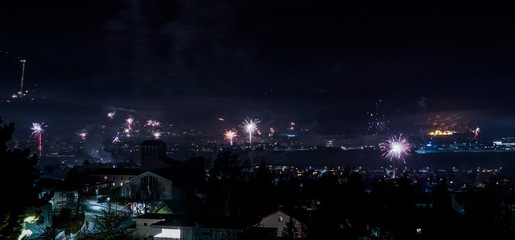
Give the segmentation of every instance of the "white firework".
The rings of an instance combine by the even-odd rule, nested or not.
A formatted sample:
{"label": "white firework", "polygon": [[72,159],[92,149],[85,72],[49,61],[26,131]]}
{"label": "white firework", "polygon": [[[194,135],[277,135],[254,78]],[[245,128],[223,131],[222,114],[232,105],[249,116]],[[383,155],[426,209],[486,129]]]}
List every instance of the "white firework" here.
{"label": "white firework", "polygon": [[109,112],[107,115],[108,118],[113,119],[116,114],[116,111],[112,111],[114,112]]}
{"label": "white firework", "polygon": [[257,124],[261,122],[257,119],[251,119],[247,117],[244,122],[243,121],[241,128],[242,126],[243,131],[249,135],[249,142],[251,145],[252,141],[252,134],[258,130],[257,128]]}
{"label": "white firework", "polygon": [[404,138],[402,138],[402,134],[401,133],[398,137],[394,136],[383,143],[380,144],[382,152],[383,151],[384,151],[383,156],[391,161],[393,165],[393,178],[396,178],[395,162],[401,160],[405,163],[404,159],[409,155],[410,145],[408,141]]}

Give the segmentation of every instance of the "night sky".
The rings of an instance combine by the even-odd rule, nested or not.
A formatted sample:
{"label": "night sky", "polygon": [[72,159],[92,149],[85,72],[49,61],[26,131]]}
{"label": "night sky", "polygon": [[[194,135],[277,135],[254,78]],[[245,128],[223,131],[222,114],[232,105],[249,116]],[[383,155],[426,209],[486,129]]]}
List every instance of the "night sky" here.
{"label": "night sky", "polygon": [[[433,2],[412,4],[379,4],[369,1],[340,1],[222,0],[210,1],[150,0],[28,1],[0,2],[0,94],[4,100],[19,89],[20,64],[14,59],[18,56],[27,60],[25,80],[29,88],[38,83],[37,94],[47,99],[31,104],[0,104],[0,115],[4,120],[16,122],[20,128],[28,128],[31,121],[45,121],[56,132],[65,133],[97,123],[110,110],[117,109],[120,114],[129,109],[136,116],[174,122],[184,122],[200,128],[225,128],[232,125],[236,128],[246,116],[262,119],[264,125],[281,127],[292,121],[323,134],[351,134],[366,133],[368,111],[374,111],[376,102],[381,99],[391,124],[392,132],[413,132],[436,117],[465,122],[472,128],[479,126],[484,134],[497,137],[515,135],[515,23],[515,16],[507,5],[438,4]],[[217,122],[218,116],[227,119],[224,123]]]}

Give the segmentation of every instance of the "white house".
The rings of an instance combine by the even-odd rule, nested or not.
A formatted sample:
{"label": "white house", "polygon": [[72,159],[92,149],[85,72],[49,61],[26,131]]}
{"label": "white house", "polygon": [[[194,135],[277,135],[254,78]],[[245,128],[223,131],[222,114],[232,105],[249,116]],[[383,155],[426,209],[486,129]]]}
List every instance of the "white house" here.
{"label": "white house", "polygon": [[304,225],[302,222],[281,210],[278,210],[274,212],[262,218],[263,219],[259,222],[261,227],[270,228],[276,228],[277,230],[277,237],[281,237],[282,235],[283,230],[286,226],[287,221],[292,217],[292,219],[295,223],[296,228],[298,229],[298,233],[297,238],[300,238],[304,236]]}
{"label": "white house", "polygon": [[167,220],[158,214],[145,214],[144,216],[131,218],[133,219],[132,220],[136,225],[136,229],[134,233],[134,236],[144,238],[152,238],[152,237],[161,233],[161,229],[157,228],[150,228],[153,224]]}
{"label": "white house", "polygon": [[146,214],[142,216],[133,218],[133,221],[136,222],[136,229],[134,233],[135,237],[152,238],[156,240],[194,240],[229,240],[233,239],[236,240],[241,233],[253,227],[257,222],[257,220],[251,219],[247,219],[207,216],[179,215],[163,214]]}

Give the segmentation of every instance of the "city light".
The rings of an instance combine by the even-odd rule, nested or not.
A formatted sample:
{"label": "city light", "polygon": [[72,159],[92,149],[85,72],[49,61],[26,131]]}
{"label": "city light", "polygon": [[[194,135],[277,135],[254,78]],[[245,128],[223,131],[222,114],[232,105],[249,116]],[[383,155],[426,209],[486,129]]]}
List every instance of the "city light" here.
{"label": "city light", "polygon": [[430,134],[428,135],[435,136],[446,136],[453,135],[453,132],[448,130],[443,130],[445,131],[440,130],[436,130],[428,133]]}

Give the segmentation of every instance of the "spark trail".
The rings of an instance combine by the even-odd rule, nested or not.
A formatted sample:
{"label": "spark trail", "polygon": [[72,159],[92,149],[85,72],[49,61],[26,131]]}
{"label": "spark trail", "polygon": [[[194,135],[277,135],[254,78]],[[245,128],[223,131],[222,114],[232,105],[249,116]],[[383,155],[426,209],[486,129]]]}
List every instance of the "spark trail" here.
{"label": "spark trail", "polygon": [[32,123],[32,128],[31,126],[32,134],[30,135],[36,136],[38,139],[38,146],[39,154],[41,157],[42,151],[42,140],[43,124],[45,123]]}

